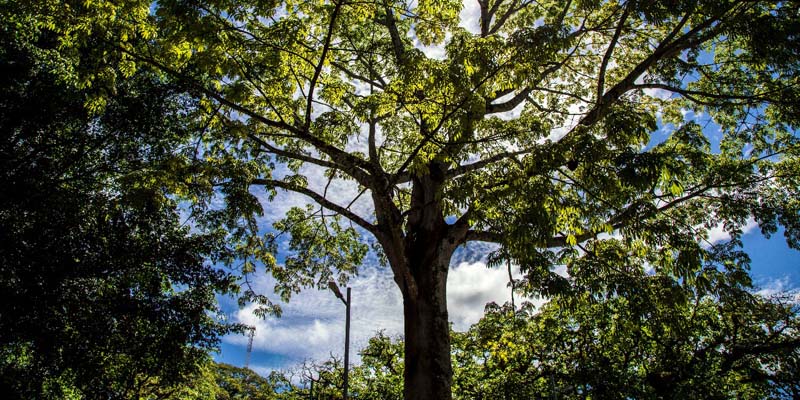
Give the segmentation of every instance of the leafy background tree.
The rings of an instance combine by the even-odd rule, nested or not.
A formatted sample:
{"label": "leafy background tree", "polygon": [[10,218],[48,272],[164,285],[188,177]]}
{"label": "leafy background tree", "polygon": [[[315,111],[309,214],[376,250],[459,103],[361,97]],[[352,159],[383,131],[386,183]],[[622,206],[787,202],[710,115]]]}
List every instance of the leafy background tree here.
{"label": "leafy background tree", "polygon": [[[800,348],[798,309],[796,298],[781,296],[766,297],[740,289],[722,288],[717,296],[703,294],[694,288],[653,276],[626,282],[624,293],[591,293],[560,295],[538,309],[528,302],[520,306],[488,304],[483,318],[466,332],[451,332],[454,378],[453,397],[458,399],[605,398],[628,398],[647,399],[680,398],[717,399],[742,398],[757,399],[797,397],[800,387],[797,371]],[[218,366],[216,378],[221,391],[232,398],[243,395],[287,399],[341,399],[343,366],[340,359],[332,358],[322,363],[305,363],[290,370],[272,373],[265,379],[248,370],[229,366]],[[403,395],[403,341],[378,332],[360,352],[362,362],[350,369],[350,397],[361,399],[401,399]]]}
{"label": "leafy background tree", "polygon": [[136,398],[156,387],[176,385],[185,381],[210,359],[208,352],[215,349],[222,335],[240,328],[219,319],[216,295],[236,292],[236,278],[210,263],[231,257],[232,252],[221,232],[193,233],[183,223],[172,192],[180,178],[176,171],[188,167],[188,160],[175,149],[186,145],[191,135],[185,112],[192,102],[178,88],[143,70],[113,84],[113,96],[106,96],[103,110],[85,107],[95,93],[75,82],[72,69],[97,61],[85,53],[75,60],[61,48],[58,34],[38,27],[24,13],[7,14],[9,5],[4,3],[0,39],[0,184],[0,332],[0,369],[6,398]]}
{"label": "leafy background tree", "polygon": [[535,312],[529,307],[514,313],[510,307],[489,306],[485,317],[467,332],[454,335],[455,381],[454,392],[462,398],[587,398],[791,398],[797,395],[799,383],[797,377],[798,338],[795,328],[798,322],[797,305],[793,299],[767,299],[744,292],[731,293],[719,299],[702,296],[660,279],[648,279],[639,284],[639,294],[630,297],[616,296],[599,300],[588,294],[581,298],[556,299]]}

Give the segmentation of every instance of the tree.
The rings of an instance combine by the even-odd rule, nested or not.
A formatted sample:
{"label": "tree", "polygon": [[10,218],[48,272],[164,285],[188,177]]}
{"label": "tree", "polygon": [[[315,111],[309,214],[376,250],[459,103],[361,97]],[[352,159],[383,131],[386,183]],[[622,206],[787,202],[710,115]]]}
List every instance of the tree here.
{"label": "tree", "polygon": [[[89,90],[76,85],[69,72],[79,64],[57,45],[59,36],[25,23],[28,16],[17,14],[0,22],[0,184],[0,317],[0,373],[6,398],[137,398],[154,385],[170,386],[186,380],[208,357],[223,335],[238,327],[217,319],[217,295],[235,291],[235,278],[210,262],[230,255],[223,234],[193,234],[181,222],[176,204],[169,196],[177,178],[166,173],[187,168],[188,161],[175,150],[189,139],[184,113],[190,102],[176,87],[143,70],[113,85],[114,95],[107,97],[104,109],[93,112],[84,107]],[[86,57],[78,61],[86,64],[96,60]]]}
{"label": "tree", "polygon": [[[374,337],[370,338],[365,348],[360,350],[361,364],[350,367],[348,393],[350,398],[370,400],[394,400],[403,398],[403,340],[394,340],[379,331]],[[332,356],[324,361],[307,361],[289,370],[271,372],[267,381],[271,382],[272,398],[289,400],[300,399],[343,399],[343,381],[344,371],[342,359]],[[232,376],[233,380],[240,379],[236,376]]]}
{"label": "tree", "polygon": [[237,399],[275,399],[279,395],[277,390],[283,386],[284,382],[279,379],[267,379],[246,368],[241,368],[226,364],[215,364],[215,371],[216,382],[220,389],[220,393],[215,397],[218,399],[232,400]]}
{"label": "tree", "polygon": [[[348,396],[352,398],[371,400],[395,400],[403,398],[403,345],[402,340],[391,339],[382,332],[378,332],[374,337],[370,338],[366,346],[359,351],[361,358],[361,363],[350,368],[349,373]],[[343,398],[342,390],[344,369],[341,359],[332,358],[322,363],[304,363],[301,367],[299,373],[301,380],[306,389],[295,388],[299,398],[328,399],[339,399]]]}
{"label": "tree", "polygon": [[509,306],[490,305],[484,318],[467,332],[454,336],[455,383],[453,392],[461,398],[494,398],[517,399],[558,397],[562,399],[595,398],[696,398],[700,399],[749,398],[796,398],[800,385],[797,374],[800,339],[797,329],[799,308],[791,298],[767,298],[744,291],[727,289],[718,297],[704,295],[663,278],[653,276],[629,281],[625,295],[598,296],[587,292],[582,295],[556,298],[539,310],[527,306],[515,311]]}
{"label": "tree", "polygon": [[366,347],[360,351],[361,359],[361,365],[353,369],[352,388],[358,398],[374,400],[382,399],[391,400],[398,400],[403,398],[403,345],[401,340],[393,340],[382,332],[378,332],[374,337],[370,338]]}
{"label": "tree", "polygon": [[[155,68],[180,83],[201,100],[209,123],[200,132],[214,158],[236,158],[261,165],[231,180],[250,206],[255,200],[240,188],[249,185],[304,194],[319,207],[294,209],[275,229],[290,234],[293,253],[280,265],[266,250],[275,245],[275,235],[249,237],[243,271],[249,273],[258,261],[280,281],[275,290],[285,298],[305,286],[324,286],[332,276],[342,280],[355,271],[367,248],[360,235],[371,235],[404,297],[405,399],[449,399],[452,380],[446,287],[450,258],[457,247],[476,241],[498,244],[497,257],[518,264],[525,277],[515,287],[540,296],[593,287],[611,271],[639,277],[648,266],[658,276],[702,286],[718,271],[727,271],[740,286],[749,284],[745,265],[730,261],[730,254],[702,244],[710,228],[721,224],[736,242],[749,217],[768,235],[782,226],[790,246],[797,248],[800,235],[796,128],[800,122],[798,82],[798,2],[681,0],[669,2],[479,0],[476,31],[459,27],[460,1],[236,1],[210,0],[190,2],[173,0],[156,2],[93,2],[89,8],[51,8],[42,20],[89,21],[58,33],[74,41],[96,40],[117,57],[122,72],[134,67]],[[327,189],[341,180],[357,185],[359,194],[344,200],[332,197]],[[646,255],[647,264],[618,272],[613,261],[628,255]],[[370,204],[371,212],[360,212],[351,206],[362,199]],[[308,174],[321,172],[328,182],[309,182]],[[567,265],[569,279],[553,272],[555,265]],[[718,146],[707,139],[710,131],[719,131]],[[100,19],[111,11],[120,18]]]}

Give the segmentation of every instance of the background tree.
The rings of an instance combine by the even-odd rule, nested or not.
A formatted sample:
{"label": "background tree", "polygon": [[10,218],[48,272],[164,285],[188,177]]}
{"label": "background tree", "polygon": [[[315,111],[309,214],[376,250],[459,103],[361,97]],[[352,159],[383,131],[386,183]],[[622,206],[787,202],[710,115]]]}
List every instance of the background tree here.
{"label": "background tree", "polygon": [[182,222],[172,194],[191,160],[179,151],[192,135],[185,112],[193,103],[174,86],[145,71],[130,75],[128,80],[114,83],[102,109],[85,107],[93,91],[76,83],[74,69],[97,60],[87,56],[72,59],[70,51],[88,51],[79,47],[62,49],[57,33],[37,26],[34,17],[21,13],[9,14],[8,4],[3,3],[0,33],[0,184],[0,343],[0,374],[6,398],[138,398],[155,386],[170,386],[187,380],[208,358],[208,352],[216,347],[220,337],[236,327],[218,319],[216,295],[234,292],[236,279],[209,262],[233,257],[223,233],[193,234]]}
{"label": "background tree", "polygon": [[[239,159],[252,166],[223,186],[238,193],[230,207],[258,213],[246,185],[263,186],[273,195],[279,189],[304,194],[319,207],[294,209],[275,229],[291,234],[291,253],[281,265],[268,253],[275,236],[256,237],[251,226],[239,235],[246,274],[258,261],[279,280],[275,290],[285,298],[305,286],[324,286],[331,276],[343,280],[355,271],[367,248],[359,234],[368,232],[391,269],[404,299],[405,339],[405,399],[449,399],[452,373],[445,287],[451,256],[457,247],[477,240],[499,245],[498,256],[519,265],[525,277],[516,287],[538,296],[592,290],[611,272],[640,277],[648,266],[657,277],[704,287],[722,270],[738,285],[749,285],[746,264],[737,263],[730,252],[701,245],[711,227],[721,224],[735,241],[749,217],[768,235],[782,226],[790,246],[798,247],[798,75],[798,2],[684,0],[669,2],[479,0],[476,33],[458,26],[461,1],[352,1],[175,1],[95,4],[47,9],[42,20],[79,21],[58,34],[74,42],[97,41],[117,57],[121,66],[148,65],[177,80],[201,100],[200,112],[210,118],[200,134],[215,159]],[[343,180],[358,186],[358,194],[348,199],[332,198],[327,189]],[[618,272],[616,260],[629,254],[643,257],[648,262]],[[328,182],[311,182],[306,176],[322,171]],[[553,272],[555,265],[567,265],[569,279]],[[717,129],[720,139],[712,145],[704,132]],[[363,198],[372,211],[352,207]],[[98,19],[113,10],[116,19]]]}
{"label": "background tree", "polygon": [[274,399],[279,398],[281,390],[287,387],[288,381],[285,381],[282,376],[278,377],[278,374],[274,374],[269,378],[264,378],[251,370],[226,364],[216,364],[214,375],[215,379],[220,391],[217,395],[216,399],[234,400],[257,399]]}
{"label": "background tree", "polygon": [[461,398],[498,398],[513,399],[536,398],[696,398],[700,399],[745,398],[792,398],[798,394],[797,362],[800,351],[800,338],[797,333],[798,308],[793,298],[767,298],[734,289],[718,296],[703,295],[659,277],[648,277],[629,284],[626,294],[597,297],[590,293],[553,300],[537,311],[527,306],[514,313],[510,307],[489,306],[485,317],[467,332],[454,337],[455,382],[454,393]]}
{"label": "background tree", "polygon": [[[403,399],[403,345],[402,340],[393,339],[378,331],[359,352],[361,356],[361,364],[350,367],[348,397],[353,398],[371,400],[384,400]],[[326,361],[307,361],[296,367],[286,371],[272,372],[268,379],[274,383],[275,398],[286,399],[342,399],[344,370],[341,358],[331,357]]]}
{"label": "background tree", "polygon": [[391,400],[398,400],[403,398],[403,344],[401,340],[393,339],[382,332],[378,332],[374,337],[370,338],[366,347],[360,350],[361,364],[352,370],[352,377],[350,381],[353,388],[353,393],[360,398],[374,400],[382,399]]}
{"label": "background tree", "polygon": [[[361,364],[349,367],[348,397],[369,400],[391,400],[403,398],[403,344],[401,340],[391,338],[382,332],[378,332],[374,337],[370,338],[366,346],[358,351],[361,358]],[[326,399],[339,399],[344,397],[342,391],[344,370],[342,360],[333,357],[322,363],[305,363],[301,366],[299,374],[301,387],[294,388],[299,398]]]}

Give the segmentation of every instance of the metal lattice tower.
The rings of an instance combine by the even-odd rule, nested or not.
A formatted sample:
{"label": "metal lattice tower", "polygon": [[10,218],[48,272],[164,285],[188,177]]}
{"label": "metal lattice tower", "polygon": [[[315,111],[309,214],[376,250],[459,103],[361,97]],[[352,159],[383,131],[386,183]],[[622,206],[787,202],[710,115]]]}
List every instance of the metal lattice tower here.
{"label": "metal lattice tower", "polygon": [[246,369],[249,368],[250,359],[251,359],[252,348],[255,331],[255,327],[250,327],[248,337],[249,335],[246,358],[245,367]]}

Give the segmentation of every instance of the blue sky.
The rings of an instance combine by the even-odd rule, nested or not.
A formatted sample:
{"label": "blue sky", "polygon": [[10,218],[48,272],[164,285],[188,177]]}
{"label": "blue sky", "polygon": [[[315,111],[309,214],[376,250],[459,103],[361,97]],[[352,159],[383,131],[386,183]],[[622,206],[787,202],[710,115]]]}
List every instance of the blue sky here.
{"label": "blue sky", "polygon": [[768,240],[756,230],[744,237],[744,248],[752,259],[752,268],[751,273],[755,285],[763,289],[779,290],[783,289],[787,290],[800,288],[800,251],[789,249],[780,231]]}
{"label": "blue sky", "polygon": [[[232,299],[223,299],[223,308],[231,320],[257,326],[250,367],[258,373],[265,374],[274,369],[288,368],[305,360],[324,360],[332,354],[340,358],[343,352],[344,328],[344,306],[331,292],[308,289],[294,297],[290,303],[282,304],[284,317],[261,320],[252,314],[253,307],[238,308]],[[455,328],[462,330],[467,328],[481,317],[484,305],[491,301],[502,303],[511,299],[507,283],[507,272],[503,269],[487,269],[485,259],[492,246],[477,244],[461,250],[454,258],[448,282],[448,308]],[[352,309],[351,358],[358,362],[357,351],[379,330],[393,337],[402,333],[402,300],[389,272],[376,266],[374,259],[370,259],[357,277],[350,281],[353,292]],[[769,239],[764,238],[756,224],[747,225],[743,236],[744,248],[752,259],[752,277],[757,289],[766,294],[800,289],[800,252],[788,248],[780,230]],[[272,203],[264,205],[268,212],[259,223],[265,230],[293,206],[301,206],[309,202],[304,196],[283,192]],[[223,341],[220,353],[214,357],[219,361],[243,367],[245,361],[247,340],[246,336],[228,336]],[[330,196],[344,199],[356,197],[357,189],[341,182],[335,182],[327,189]],[[462,12],[462,26],[473,31],[477,30],[477,10],[469,0]],[[255,285],[267,294],[274,283],[271,278],[263,275],[256,277]],[[320,170],[307,170],[310,187],[326,183]],[[369,215],[370,206],[365,196],[353,206],[359,215]],[[421,48],[428,56],[438,58],[445,54],[440,46]],[[710,242],[726,240],[726,235],[719,229],[710,233]],[[705,132],[716,147],[715,134],[710,128]],[[664,139],[655,132],[653,140]],[[264,193],[256,191],[257,196],[266,198]],[[516,112],[512,111],[506,117],[513,118]]]}

